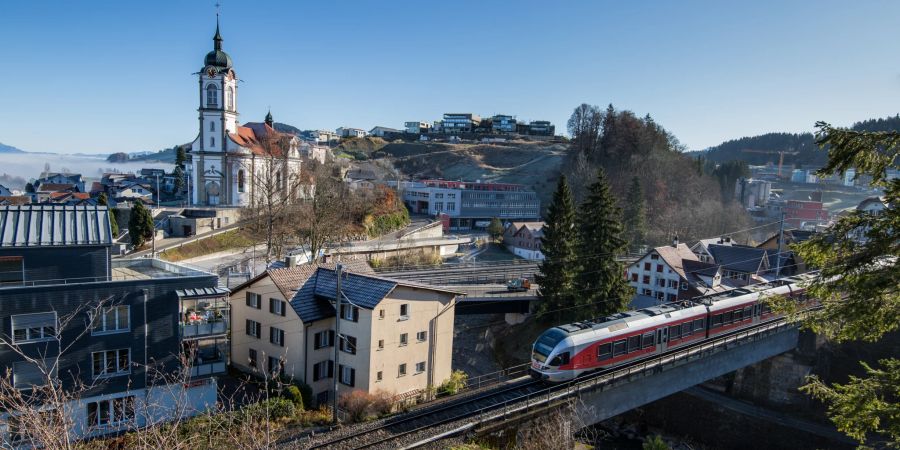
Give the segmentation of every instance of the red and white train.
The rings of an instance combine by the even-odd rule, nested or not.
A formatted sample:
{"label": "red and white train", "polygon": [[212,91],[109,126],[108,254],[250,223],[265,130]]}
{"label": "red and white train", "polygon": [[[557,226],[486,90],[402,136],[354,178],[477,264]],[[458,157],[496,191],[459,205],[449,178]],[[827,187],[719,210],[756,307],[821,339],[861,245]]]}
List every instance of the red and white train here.
{"label": "red and white train", "polygon": [[736,329],[748,327],[776,317],[762,298],[771,295],[784,295],[805,303],[804,287],[819,274],[812,272],[776,280],[768,283],[747,286],[684,301],[615,314],[598,321],[579,322],[553,327],[544,332],[532,346],[531,375],[553,383],[571,380],[585,373],[616,366],[645,356],[662,353],[695,342],[712,338]]}

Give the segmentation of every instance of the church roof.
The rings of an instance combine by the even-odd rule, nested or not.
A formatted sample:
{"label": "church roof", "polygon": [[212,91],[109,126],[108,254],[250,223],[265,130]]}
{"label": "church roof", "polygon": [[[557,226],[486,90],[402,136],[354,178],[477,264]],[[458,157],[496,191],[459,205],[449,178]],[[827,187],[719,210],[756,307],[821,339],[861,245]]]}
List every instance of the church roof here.
{"label": "church roof", "polygon": [[212,66],[223,69],[232,69],[232,61],[230,56],[222,50],[222,42],[223,40],[219,31],[218,15],[217,17],[217,25],[216,32],[213,39],[214,41],[214,50],[207,54],[204,61],[206,66]]}
{"label": "church roof", "polygon": [[[228,136],[237,144],[248,149],[254,154],[261,156],[267,156],[284,157],[284,146],[278,145],[280,140],[284,138],[290,138],[291,135],[280,133],[266,123],[247,123],[242,126],[237,127],[236,133],[228,133]],[[267,145],[270,141],[272,145]]]}

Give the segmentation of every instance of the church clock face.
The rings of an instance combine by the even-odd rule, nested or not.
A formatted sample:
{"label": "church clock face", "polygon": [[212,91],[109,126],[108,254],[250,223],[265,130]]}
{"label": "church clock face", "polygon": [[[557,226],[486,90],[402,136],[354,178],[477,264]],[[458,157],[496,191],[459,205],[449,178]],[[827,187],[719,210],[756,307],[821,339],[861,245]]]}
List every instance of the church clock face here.
{"label": "church clock face", "polygon": [[207,69],[207,73],[209,77],[212,77],[216,75],[216,69],[212,67],[210,67]]}

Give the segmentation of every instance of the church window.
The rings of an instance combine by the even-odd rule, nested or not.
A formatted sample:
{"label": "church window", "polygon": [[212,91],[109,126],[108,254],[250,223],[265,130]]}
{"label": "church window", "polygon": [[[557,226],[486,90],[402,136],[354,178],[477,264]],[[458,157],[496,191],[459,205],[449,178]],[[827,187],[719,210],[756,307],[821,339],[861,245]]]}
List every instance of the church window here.
{"label": "church window", "polygon": [[239,170],[238,173],[238,192],[242,192],[241,193],[245,192],[245,174],[243,170]]}
{"label": "church window", "polygon": [[207,86],[207,107],[216,107],[218,103],[217,100],[217,89],[215,85],[211,84]]}
{"label": "church window", "polygon": [[215,139],[214,137],[210,137],[210,147],[215,147]]}
{"label": "church window", "polygon": [[210,121],[210,124],[209,128],[211,132],[215,131],[215,123],[214,121]]}
{"label": "church window", "polygon": [[227,94],[226,103],[227,107],[230,111],[234,109],[233,102],[234,104],[234,89],[230,86],[227,90]]}

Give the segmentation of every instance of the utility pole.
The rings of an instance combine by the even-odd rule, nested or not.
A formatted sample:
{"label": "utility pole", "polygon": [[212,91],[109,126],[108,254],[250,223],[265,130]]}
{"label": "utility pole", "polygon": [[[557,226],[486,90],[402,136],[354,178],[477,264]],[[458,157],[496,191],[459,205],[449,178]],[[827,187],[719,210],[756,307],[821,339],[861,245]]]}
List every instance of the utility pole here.
{"label": "utility pole", "polygon": [[338,263],[335,268],[336,274],[336,290],[335,307],[336,311],[335,322],[334,355],[333,386],[334,395],[332,401],[332,424],[337,426],[338,420],[338,378],[340,375],[339,357],[341,337],[340,332],[341,308],[341,299],[342,295],[341,288],[342,264]]}
{"label": "utility pole", "polygon": [[777,266],[776,273],[776,278],[779,278],[782,264],[782,252],[784,232],[784,212],[782,209],[781,215],[780,228],[778,242]]}

